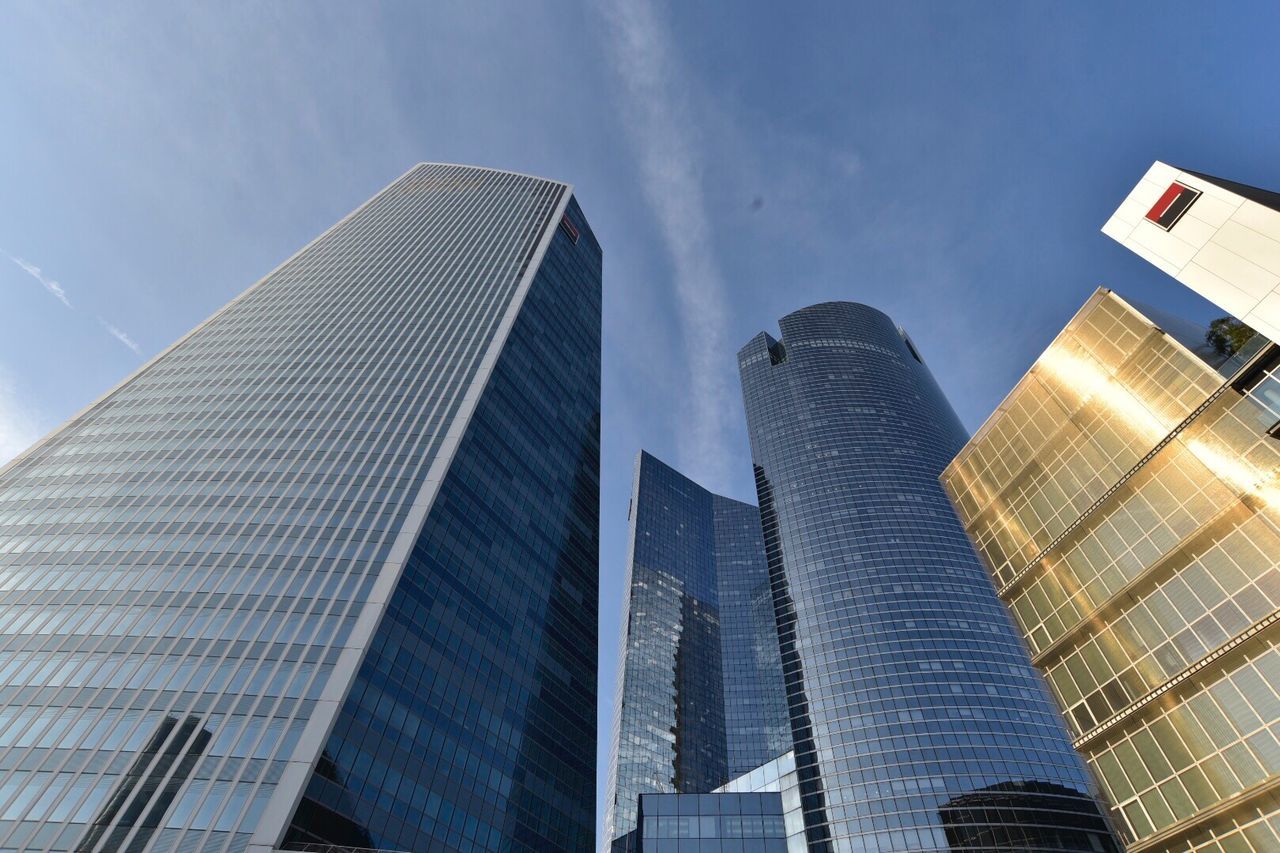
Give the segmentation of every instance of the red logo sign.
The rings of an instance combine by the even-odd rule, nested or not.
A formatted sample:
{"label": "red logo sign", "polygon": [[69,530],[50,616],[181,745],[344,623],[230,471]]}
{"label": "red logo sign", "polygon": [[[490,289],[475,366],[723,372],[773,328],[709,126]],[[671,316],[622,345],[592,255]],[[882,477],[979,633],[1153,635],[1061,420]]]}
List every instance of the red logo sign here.
{"label": "red logo sign", "polygon": [[1146,213],[1145,218],[1149,221],[1167,231],[1174,227],[1202,192],[1176,181],[1174,181],[1151,209]]}
{"label": "red logo sign", "polygon": [[579,231],[569,218],[567,214],[564,214],[560,223],[560,226],[575,245],[579,239]]}

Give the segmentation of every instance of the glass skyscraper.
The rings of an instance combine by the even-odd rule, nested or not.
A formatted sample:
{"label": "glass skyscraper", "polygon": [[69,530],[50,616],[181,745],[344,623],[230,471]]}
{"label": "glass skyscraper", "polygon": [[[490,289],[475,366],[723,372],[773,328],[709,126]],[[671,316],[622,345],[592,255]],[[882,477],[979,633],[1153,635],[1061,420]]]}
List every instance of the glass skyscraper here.
{"label": "glass skyscraper", "polygon": [[1114,806],[1115,822],[1131,840],[1130,851],[1200,851],[1204,853],[1261,853],[1280,849],[1280,418],[1280,348],[1257,335],[1217,371],[1171,335],[1168,327],[1108,290],[1099,290],[1091,297],[943,474],[943,481],[1069,723],[1075,746],[1086,756]]}
{"label": "glass skyscraper", "polygon": [[0,473],[0,851],[266,851],[322,844],[402,850],[588,850],[594,829],[601,252],[568,185],[513,173],[427,163],[412,169]]}
{"label": "glass skyscraper", "polygon": [[624,837],[636,829],[638,798],[645,793],[705,793],[788,752],[791,745],[771,591],[757,507],[711,493],[643,450],[637,458],[630,514],[631,537],[625,593],[621,660],[608,791],[606,842]]}
{"label": "glass skyscraper", "polygon": [[811,851],[942,851],[946,850],[1111,851],[1118,849],[1091,795],[1087,772],[1067,741],[1064,726],[937,479],[968,436],[908,337],[885,314],[858,303],[817,304],[781,318],[781,341],[761,332],[738,353],[780,641],[801,798]]}

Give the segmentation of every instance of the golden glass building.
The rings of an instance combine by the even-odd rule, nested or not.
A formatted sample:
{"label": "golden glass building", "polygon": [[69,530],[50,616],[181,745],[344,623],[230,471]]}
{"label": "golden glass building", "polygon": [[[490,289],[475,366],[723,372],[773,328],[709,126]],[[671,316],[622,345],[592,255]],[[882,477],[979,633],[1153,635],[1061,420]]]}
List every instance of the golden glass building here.
{"label": "golden glass building", "polygon": [[1074,742],[1101,782],[1131,851],[1280,851],[1280,532],[1280,347],[1259,338],[1229,363],[1216,369],[1111,291],[1101,288],[1094,294],[943,473],[942,482],[1066,717]]}

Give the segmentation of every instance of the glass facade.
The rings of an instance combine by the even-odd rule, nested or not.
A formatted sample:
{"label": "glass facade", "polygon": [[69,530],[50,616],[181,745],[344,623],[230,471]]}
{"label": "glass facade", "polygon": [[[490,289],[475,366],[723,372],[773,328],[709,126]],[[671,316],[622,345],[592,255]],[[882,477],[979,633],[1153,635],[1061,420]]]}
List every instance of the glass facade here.
{"label": "glass facade", "polygon": [[576,244],[563,229],[553,238],[413,550],[403,576],[310,783],[285,844],[320,841],[399,850],[590,850],[595,832],[595,738],[597,647],[599,453],[600,253],[577,206],[572,200],[566,214],[580,236]]}
{"label": "glass facade", "polygon": [[770,580],[764,555],[759,508],[713,494],[712,501],[721,644],[721,662],[726,735],[726,770],[729,778],[748,773],[792,748]]}
{"label": "glass facade", "polygon": [[[910,341],[883,313],[856,303],[821,303],[782,318],[782,340],[761,333],[738,353],[795,746],[796,773],[811,851],[941,851],[946,850],[1111,851],[1117,848],[1091,799],[1088,774],[1068,742],[1059,716],[937,479],[968,436]],[[959,809],[954,804],[997,789],[1008,808]],[[1080,831],[1081,809],[1095,817],[1094,827]]]}
{"label": "glass facade", "polygon": [[778,643],[757,507],[712,494],[643,450],[637,459],[631,511],[631,539],[625,600],[620,672],[608,790],[607,840],[624,838],[636,828],[637,799],[644,793],[704,793],[790,749]]}
{"label": "glass facade", "polygon": [[1067,719],[1076,746],[1088,760],[1112,803],[1115,822],[1132,841],[1130,851],[1269,851],[1280,849],[1280,638],[1273,625],[1280,620],[1280,430],[1280,351],[1258,338],[1253,357],[1226,379],[1115,294],[1101,289],[1091,298],[944,473],[943,481]]}
{"label": "glass facade", "polygon": [[807,853],[808,849],[794,754],[789,751],[775,759],[733,779],[712,793],[778,792],[781,798],[781,810],[788,853]]}
{"label": "glass facade", "polygon": [[642,853],[787,853],[781,798],[778,793],[644,794],[640,797],[637,848]]}
{"label": "glass facade", "polygon": [[948,800],[938,811],[950,849],[956,851],[981,850],[1115,850],[1110,827],[1098,808],[1097,801],[1072,789],[1050,783],[1034,782],[1005,782]]}
{"label": "glass facade", "polygon": [[[342,779],[352,803],[344,829],[360,826],[374,845],[391,838],[399,849],[546,849],[533,811],[554,800],[567,850],[591,846],[595,690],[595,458],[598,424],[600,254],[565,184],[485,169],[425,163],[411,170],[0,473],[0,850],[93,851],[266,851],[280,844],[313,772]],[[448,608],[429,602],[423,586],[439,561],[460,568],[484,548],[489,574],[463,606],[447,589],[430,589]],[[520,553],[506,524],[528,538],[539,559],[517,615],[491,595],[478,608],[473,595],[512,588]],[[440,745],[457,765],[449,792],[422,783],[427,750],[396,754],[400,742]],[[465,533],[457,527],[458,508],[516,475],[527,478],[499,509],[468,515]],[[424,823],[413,841],[401,829],[415,815],[404,807],[432,794],[449,804],[449,823]],[[572,707],[583,739],[541,754],[556,713],[553,702]],[[538,448],[536,471],[508,469],[494,437]],[[451,694],[448,725],[430,705],[441,679],[470,685]],[[423,692],[410,718],[402,692],[383,688],[388,673]],[[502,689],[516,710],[499,720],[488,712]],[[475,744],[485,738],[494,753],[483,766]],[[388,812],[399,819],[387,837],[377,824]],[[307,800],[293,824],[307,831]]]}

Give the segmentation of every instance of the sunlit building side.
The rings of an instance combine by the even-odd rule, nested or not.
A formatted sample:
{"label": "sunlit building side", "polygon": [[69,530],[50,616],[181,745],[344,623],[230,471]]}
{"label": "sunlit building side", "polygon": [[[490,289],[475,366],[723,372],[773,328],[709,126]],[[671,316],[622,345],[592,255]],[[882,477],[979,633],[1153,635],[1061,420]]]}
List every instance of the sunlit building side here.
{"label": "sunlit building side", "polygon": [[1091,297],[943,473],[942,481],[1067,720],[1076,749],[1086,758],[1112,804],[1114,822],[1128,838],[1130,851],[1274,851],[1280,849],[1280,575],[1280,350],[1259,336],[1217,370],[1117,295],[1102,288]]}

